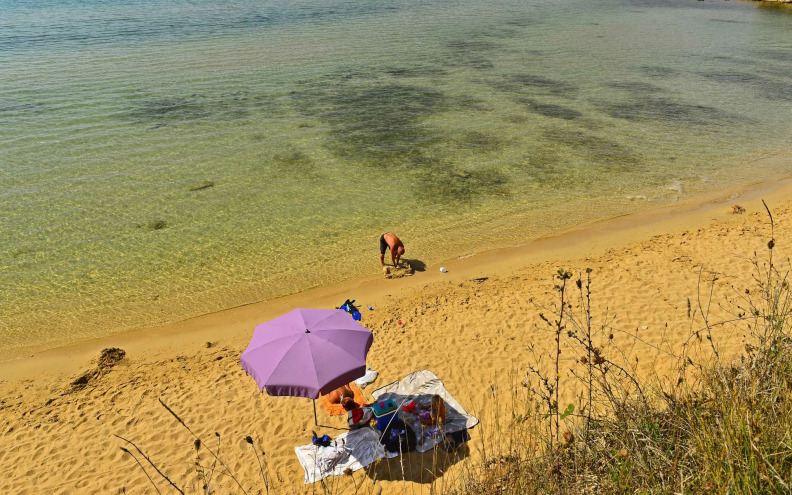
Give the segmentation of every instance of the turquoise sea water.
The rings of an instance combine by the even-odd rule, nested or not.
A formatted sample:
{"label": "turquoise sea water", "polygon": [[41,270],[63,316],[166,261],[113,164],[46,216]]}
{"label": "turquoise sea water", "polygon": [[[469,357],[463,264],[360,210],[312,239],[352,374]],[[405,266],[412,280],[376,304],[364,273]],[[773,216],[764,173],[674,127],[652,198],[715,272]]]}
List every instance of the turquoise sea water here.
{"label": "turquoise sea water", "polygon": [[[792,10],[747,2],[654,0],[337,1],[76,0],[0,1],[0,358],[131,328],[167,322],[378,271],[378,236],[394,230],[406,241],[408,257],[428,263],[492,247],[512,245],[606,217],[691,199],[705,193],[789,173],[792,162],[765,158],[792,154]],[[213,187],[189,190],[209,180]]]}

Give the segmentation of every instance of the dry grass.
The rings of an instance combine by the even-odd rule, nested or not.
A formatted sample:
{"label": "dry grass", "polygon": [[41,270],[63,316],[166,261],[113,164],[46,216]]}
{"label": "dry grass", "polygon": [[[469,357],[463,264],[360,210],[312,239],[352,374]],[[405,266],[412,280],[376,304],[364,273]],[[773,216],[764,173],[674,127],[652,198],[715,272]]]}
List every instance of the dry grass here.
{"label": "dry grass", "polygon": [[[570,494],[601,493],[628,494],[787,494],[792,493],[792,347],[790,314],[792,302],[788,280],[790,269],[789,259],[778,267],[772,258],[776,240],[770,239],[764,262],[754,255],[754,286],[732,296],[734,318],[727,321],[710,322],[709,307],[716,275],[708,277],[713,283],[690,316],[701,324],[677,356],[678,376],[671,383],[658,377],[641,378],[630,363],[630,353],[616,348],[594,347],[592,332],[612,340],[607,324],[592,330],[590,271],[576,280],[580,302],[575,313],[570,304],[561,304],[545,321],[558,335],[559,345],[583,356],[577,374],[584,392],[580,394],[581,412],[576,415],[557,406],[557,378],[543,375],[539,367],[531,367],[527,405],[537,414],[513,417],[508,440],[498,438],[479,463],[467,467],[466,475],[454,493],[475,494],[514,493]],[[737,326],[747,335],[743,354],[731,362],[723,362],[711,335],[723,326]],[[560,302],[570,300],[566,282],[573,276],[562,269],[557,276]],[[557,369],[557,361],[544,369]]]}

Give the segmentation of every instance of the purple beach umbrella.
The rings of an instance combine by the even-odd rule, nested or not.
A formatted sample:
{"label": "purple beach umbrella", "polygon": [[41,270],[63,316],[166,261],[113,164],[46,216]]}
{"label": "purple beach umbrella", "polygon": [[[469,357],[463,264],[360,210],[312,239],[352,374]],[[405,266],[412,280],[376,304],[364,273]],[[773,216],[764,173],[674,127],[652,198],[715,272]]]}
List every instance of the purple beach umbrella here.
{"label": "purple beach umbrella", "polygon": [[273,396],[294,396],[314,399],[364,375],[366,370],[366,355],[373,341],[372,333],[354,320],[346,311],[298,308],[277,318],[256,326],[253,337],[240,359],[243,369],[253,377],[260,389]]}

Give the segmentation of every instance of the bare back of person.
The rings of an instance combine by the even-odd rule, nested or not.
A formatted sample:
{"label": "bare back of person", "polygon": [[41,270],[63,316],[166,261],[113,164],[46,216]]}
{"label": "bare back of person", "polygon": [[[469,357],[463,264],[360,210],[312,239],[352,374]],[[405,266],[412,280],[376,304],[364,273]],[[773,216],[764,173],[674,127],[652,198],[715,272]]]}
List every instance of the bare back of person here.
{"label": "bare back of person", "polygon": [[354,399],[354,392],[346,385],[338,388],[327,394],[331,404],[342,404],[343,400],[346,398]]}

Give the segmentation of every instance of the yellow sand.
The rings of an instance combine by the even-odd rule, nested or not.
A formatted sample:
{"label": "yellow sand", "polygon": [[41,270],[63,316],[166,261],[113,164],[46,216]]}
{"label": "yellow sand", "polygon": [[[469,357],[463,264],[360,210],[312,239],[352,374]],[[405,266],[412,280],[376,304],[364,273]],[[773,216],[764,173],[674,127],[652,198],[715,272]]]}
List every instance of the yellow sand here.
{"label": "yellow sand", "polygon": [[[238,359],[251,335],[254,325],[298,306],[333,307],[348,297],[355,298],[375,339],[367,361],[381,376],[368,392],[417,369],[432,369],[469,412],[483,416],[469,449],[458,456],[475,458],[482,433],[495,428],[487,404],[525,376],[526,367],[554,347],[553,337],[538,314],[551,311],[557,300],[553,276],[558,268],[593,269],[595,326],[612,317],[615,344],[632,347],[636,330],[640,339],[633,349],[644,371],[672,376],[676,362],[662,350],[677,351],[690,332],[688,298],[695,313],[698,282],[702,273],[704,296],[713,272],[719,273],[711,313],[715,321],[729,315],[723,299],[750,286],[751,265],[746,259],[767,244],[770,229],[758,196],[766,197],[776,219],[776,259],[789,251],[792,188],[785,182],[773,190],[751,190],[727,201],[682,206],[604,222],[556,238],[443,263],[449,273],[439,273],[439,264],[409,277],[385,281],[378,270],[376,252],[372,258],[372,277],[260,304],[246,306],[164,327],[125,334],[0,364],[0,493],[153,493],[153,489],[114,433],[135,442],[158,466],[189,493],[200,493],[193,438],[157,400],[165,401],[203,441],[199,461],[207,467],[213,464],[206,448],[216,448],[220,434],[221,456],[249,493],[265,493],[254,451],[265,450],[268,469],[280,493],[322,492],[318,485],[302,485],[303,472],[292,449],[310,441],[312,429],[335,436],[340,431],[314,427],[310,400],[265,396],[242,370]],[[427,466],[434,460],[431,453],[406,458],[407,482],[402,481],[400,461],[382,462],[373,474],[364,472],[327,480],[334,487],[353,494],[352,482],[371,492],[375,475],[382,493],[428,493],[433,476]],[[467,460],[441,456],[435,486],[453,483]],[[123,348],[127,355],[118,364],[100,365],[91,360],[105,347]],[[738,351],[742,338],[724,331],[714,334],[726,355]],[[216,472],[210,485],[219,493],[242,493],[230,478]],[[568,352],[561,366],[565,383],[578,356]],[[344,418],[328,418],[319,407],[319,423],[342,427]],[[71,387],[70,382],[90,369],[85,387]],[[157,475],[149,470],[162,493],[173,493]],[[508,419],[509,400],[498,400],[504,420]],[[747,208],[744,214],[730,213],[735,202]],[[253,448],[244,439],[248,434],[256,441]],[[562,403],[575,400],[568,391]]]}

